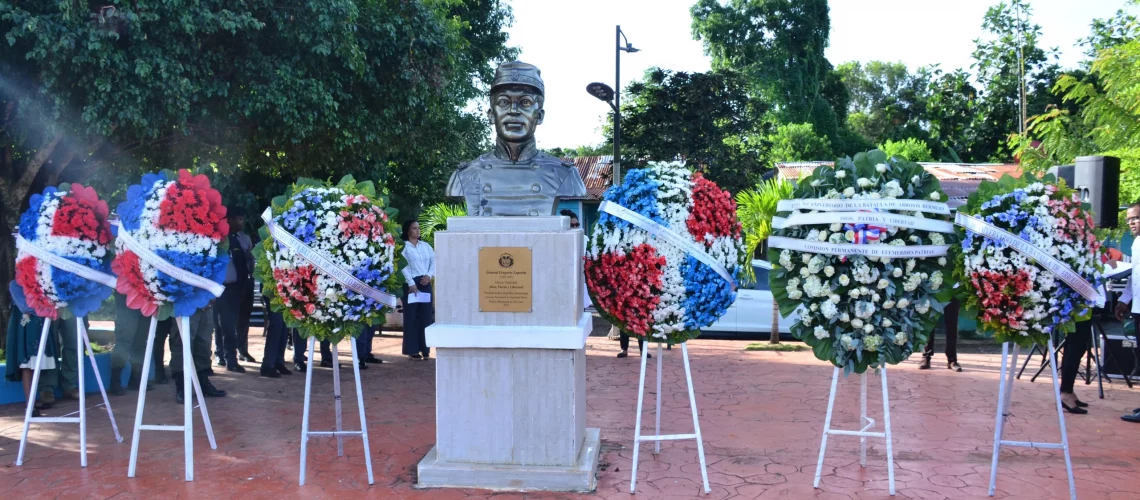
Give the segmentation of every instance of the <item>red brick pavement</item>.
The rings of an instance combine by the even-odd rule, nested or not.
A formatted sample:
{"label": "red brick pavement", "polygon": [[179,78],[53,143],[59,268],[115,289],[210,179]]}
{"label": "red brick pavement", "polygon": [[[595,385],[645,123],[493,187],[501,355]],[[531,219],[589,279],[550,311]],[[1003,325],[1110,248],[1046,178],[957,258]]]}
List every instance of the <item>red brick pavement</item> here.
{"label": "red brick pavement", "polygon": [[[459,498],[628,498],[638,359],[615,359],[616,345],[602,338],[590,338],[588,346],[588,426],[602,428],[603,451],[598,490],[592,495],[414,489],[415,465],[434,443],[434,361],[409,361],[398,356],[400,338],[387,336],[376,339],[377,353],[391,362],[362,371],[376,484],[367,486],[359,440],[346,439],[345,457],[336,457],[334,440],[323,437],[311,440],[307,486],[297,487],[303,380],[299,375],[277,379],[259,378],[255,367],[243,376],[222,372],[213,380],[231,396],[207,401],[220,449],[211,451],[197,418],[196,482],[183,482],[182,434],[143,431],[138,478],[126,478],[135,403],[134,393],[112,401],[125,442],[116,444],[101,408],[89,413],[89,468],[79,468],[77,430],[70,424],[34,425],[25,466],[14,467],[23,414],[22,405],[0,406],[0,463],[0,490],[5,498]],[[700,496],[700,476],[694,441],[665,443],[656,457],[648,444],[642,449],[637,496],[643,498],[801,498],[844,499],[888,498],[883,441],[871,439],[866,469],[858,467],[858,438],[832,437],[820,490],[811,488],[832,370],[806,353],[745,352],[743,342],[699,340],[691,342],[691,357],[712,493]],[[914,361],[889,370],[898,499],[985,498],[989,476],[999,355],[963,354],[963,374],[945,370],[917,371]],[[1082,499],[1140,499],[1140,426],[1119,420],[1118,415],[1140,404],[1140,389],[1130,391],[1117,382],[1106,390],[1107,400],[1096,399],[1094,386],[1078,385],[1078,393],[1092,405],[1089,415],[1068,418],[1078,492]],[[1003,452],[997,498],[1064,498],[1067,492],[1063,458],[1058,450],[1011,449]],[[1056,442],[1058,427],[1048,382],[1040,379],[1037,383],[1018,382],[1007,438]],[[679,350],[666,352],[662,432],[687,434],[692,428]],[[316,369],[312,429],[333,428],[330,369]],[[149,393],[147,423],[180,423],[180,407],[173,403],[172,384]],[[855,378],[841,380],[835,427],[852,429],[856,425],[858,386]],[[354,387],[346,369],[345,428],[357,427]],[[869,379],[870,416],[882,422],[878,377]],[[653,372],[649,370],[645,426],[651,432]],[[74,411],[75,404],[64,402],[48,413],[54,415]],[[250,334],[259,353],[261,336]],[[341,352],[348,359],[347,342]]]}

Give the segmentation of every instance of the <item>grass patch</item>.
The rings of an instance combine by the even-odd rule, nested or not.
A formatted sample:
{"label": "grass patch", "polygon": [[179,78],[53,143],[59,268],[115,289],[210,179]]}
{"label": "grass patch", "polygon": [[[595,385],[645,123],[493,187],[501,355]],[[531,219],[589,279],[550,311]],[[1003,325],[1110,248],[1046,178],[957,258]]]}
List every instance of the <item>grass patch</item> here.
{"label": "grass patch", "polygon": [[773,344],[766,342],[762,343],[751,343],[744,349],[747,351],[766,351],[789,352],[810,351],[811,349],[803,343],[785,343]]}

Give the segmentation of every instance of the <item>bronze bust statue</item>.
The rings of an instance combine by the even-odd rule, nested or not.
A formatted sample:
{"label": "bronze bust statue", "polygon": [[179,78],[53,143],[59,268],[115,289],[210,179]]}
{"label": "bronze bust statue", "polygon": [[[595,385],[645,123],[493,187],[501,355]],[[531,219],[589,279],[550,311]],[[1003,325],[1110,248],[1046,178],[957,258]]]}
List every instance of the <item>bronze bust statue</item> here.
{"label": "bronze bust statue", "polygon": [[496,143],[493,150],[462,166],[451,176],[447,189],[447,196],[465,197],[468,216],[547,216],[556,214],[558,198],[586,196],[586,188],[575,165],[538,151],[535,144],[534,129],[543,121],[544,86],[539,69],[529,64],[516,61],[504,63],[498,67],[491,87],[488,117],[495,127]]}

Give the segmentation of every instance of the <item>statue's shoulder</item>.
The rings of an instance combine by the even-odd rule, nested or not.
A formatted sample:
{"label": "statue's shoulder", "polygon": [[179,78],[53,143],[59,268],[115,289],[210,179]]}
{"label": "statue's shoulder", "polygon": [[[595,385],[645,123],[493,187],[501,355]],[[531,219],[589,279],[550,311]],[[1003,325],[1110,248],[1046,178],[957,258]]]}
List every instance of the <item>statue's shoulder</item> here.
{"label": "statue's shoulder", "polygon": [[559,195],[564,196],[585,196],[587,193],[586,188],[576,166],[573,162],[563,160],[545,153],[540,153],[536,160],[539,164],[548,169],[552,170],[557,180]]}
{"label": "statue's shoulder", "polygon": [[470,161],[461,164],[457,170],[450,177],[446,191],[448,196],[462,196],[464,192],[463,186],[469,184],[477,180],[483,164],[494,156],[490,153],[486,153]]}

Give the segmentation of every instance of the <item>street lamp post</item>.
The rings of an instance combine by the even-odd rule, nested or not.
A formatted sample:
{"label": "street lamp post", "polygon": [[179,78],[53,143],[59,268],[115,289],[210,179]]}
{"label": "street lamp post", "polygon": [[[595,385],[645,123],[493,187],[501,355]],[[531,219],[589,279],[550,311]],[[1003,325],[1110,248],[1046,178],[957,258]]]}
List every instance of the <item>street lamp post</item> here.
{"label": "street lamp post", "polygon": [[[613,185],[618,185],[621,181],[620,150],[620,137],[621,133],[620,116],[620,55],[622,51],[633,53],[641,50],[634,48],[622,31],[619,24],[615,29],[615,87],[611,88],[607,84],[595,82],[588,85],[587,90],[590,94],[610,105],[614,113],[613,160]],[[625,38],[624,47],[621,41]]]}

